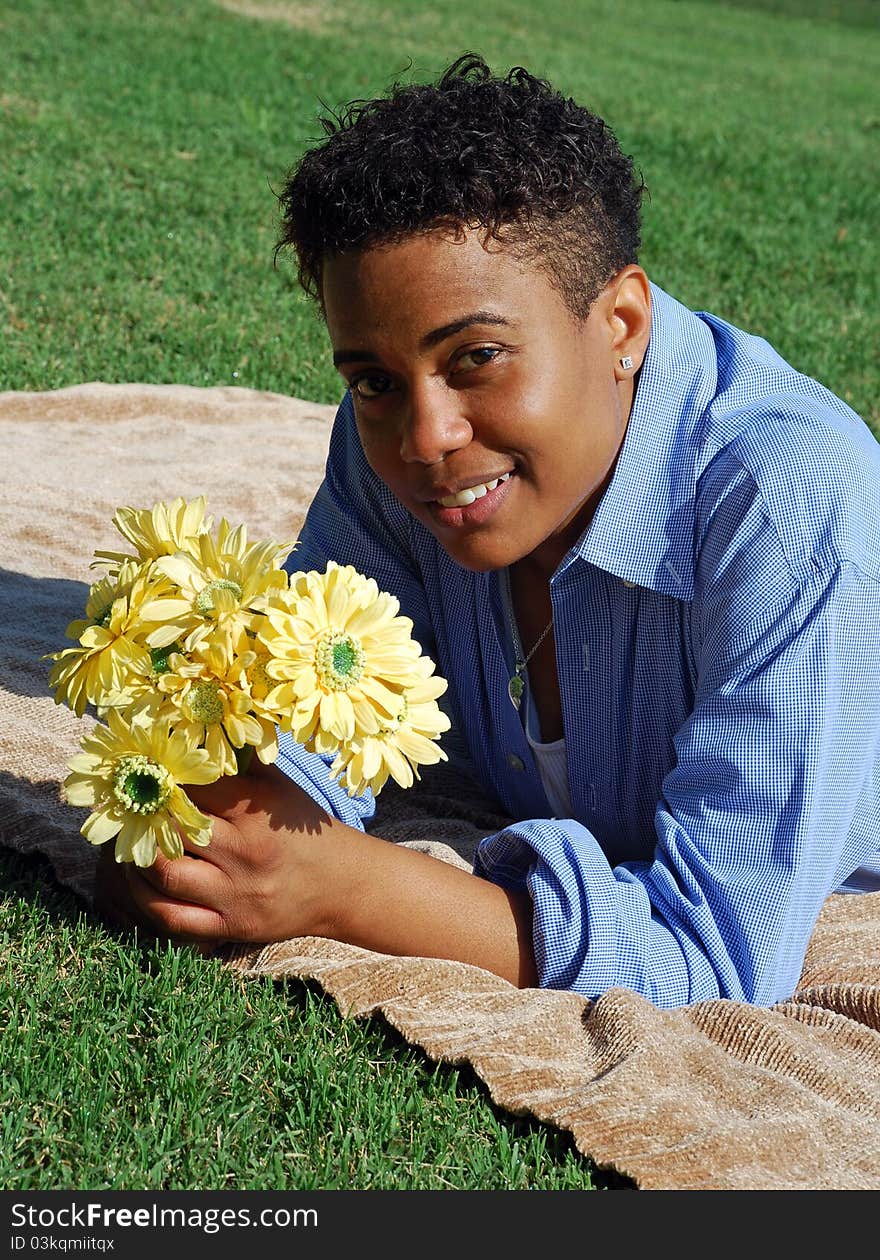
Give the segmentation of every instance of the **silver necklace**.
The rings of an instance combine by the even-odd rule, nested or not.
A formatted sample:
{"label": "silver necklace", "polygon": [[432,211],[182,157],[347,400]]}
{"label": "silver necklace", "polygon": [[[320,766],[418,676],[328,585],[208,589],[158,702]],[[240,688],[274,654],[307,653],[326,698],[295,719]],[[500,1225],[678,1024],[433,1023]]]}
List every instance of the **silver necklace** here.
{"label": "silver necklace", "polygon": [[509,575],[505,574],[506,580],[510,623],[515,653],[515,669],[508,681],[507,692],[514,709],[519,711],[525,686],[525,672],[530,661],[553,627],[553,615],[527,655],[522,656],[522,647],[515,616]]}
{"label": "silver necklace", "polygon": [[515,665],[515,671],[508,681],[508,695],[514,707],[518,712],[520,707],[525,684],[524,675],[529,662],[554,625],[552,616],[549,622],[530,651],[524,659],[517,659]]}

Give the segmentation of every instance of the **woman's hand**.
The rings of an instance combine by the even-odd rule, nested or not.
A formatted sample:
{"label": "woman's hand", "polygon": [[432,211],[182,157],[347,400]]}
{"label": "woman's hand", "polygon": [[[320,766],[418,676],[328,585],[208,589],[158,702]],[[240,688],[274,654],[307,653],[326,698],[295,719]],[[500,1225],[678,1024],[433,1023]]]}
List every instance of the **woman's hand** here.
{"label": "woman's hand", "polygon": [[187,844],[185,856],[172,862],[160,855],[150,868],[114,864],[111,843],[105,846],[99,883],[99,907],[119,923],[178,940],[207,946],[229,941],[264,943],[307,935],[324,936],[390,954],[453,959],[481,966],[521,986],[537,983],[531,939],[532,911],[528,893],[509,891],[439,859],[356,830],[330,817],[277,769],[259,766],[243,775],[225,777],[210,786],[190,790],[193,801],[214,820],[211,843],[203,850]]}
{"label": "woman's hand", "polygon": [[185,843],[186,855],[172,861],[160,854],[149,869],[115,863],[110,841],[102,852],[96,896],[97,908],[123,927],[136,927],[181,941],[216,943],[226,940],[264,942],[311,934],[328,935],[332,931],[335,903],[345,894],[336,877],[344,875],[345,865],[337,861],[339,843],[363,839],[363,834],[332,818],[277,769],[258,764],[246,774],[225,777],[208,786],[187,789],[197,807],[213,818],[212,839],[205,849]]}

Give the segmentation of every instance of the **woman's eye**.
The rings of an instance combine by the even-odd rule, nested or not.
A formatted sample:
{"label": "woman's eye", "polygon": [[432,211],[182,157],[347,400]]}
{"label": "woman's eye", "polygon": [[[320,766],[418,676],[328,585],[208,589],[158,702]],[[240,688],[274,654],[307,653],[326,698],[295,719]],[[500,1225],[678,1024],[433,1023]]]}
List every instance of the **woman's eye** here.
{"label": "woman's eye", "polygon": [[351,382],[350,389],[359,397],[363,399],[373,399],[387,392],[391,387],[391,383],[388,377],[380,375],[370,375],[357,378]]}
{"label": "woman's eye", "polygon": [[500,347],[485,346],[465,351],[458,357],[457,367],[465,371],[484,366],[501,353]]}

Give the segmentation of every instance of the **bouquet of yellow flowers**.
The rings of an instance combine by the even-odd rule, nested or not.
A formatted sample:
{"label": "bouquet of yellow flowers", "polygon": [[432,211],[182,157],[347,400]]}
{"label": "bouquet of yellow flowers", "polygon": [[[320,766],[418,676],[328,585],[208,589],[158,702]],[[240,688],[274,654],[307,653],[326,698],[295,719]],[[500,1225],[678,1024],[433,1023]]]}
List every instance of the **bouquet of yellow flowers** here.
{"label": "bouquet of yellow flowers", "polygon": [[283,567],[295,544],[248,541],[247,528],[221,519],[215,530],[203,498],[156,503],[151,509],[119,508],[112,521],[136,554],[97,550],[91,567],[106,566],[107,573],[91,586],[83,619],[71,622],[65,633],[76,645],[51,654],[50,688],[81,718],[90,705],[99,719],[70,763],[64,789],[68,803],[92,809],[80,831],[94,845],[115,839],[115,860],[149,867],[160,851],[172,859],[183,855],[182,836],[200,847],[209,844],[211,823],[185,794],[185,784],[206,784],[244,769],[254,750],[265,765],[276,761],[279,728],[310,751],[333,755],[330,772],[353,796],[369,787],[377,795],[390,777],[406,788],[418,777],[418,766],[447,759],[435,740],[450,724],[436,702],[448,686],[411,636],[413,622],[399,613],[399,602],[353,568],[329,562],[325,572],[287,572]]}

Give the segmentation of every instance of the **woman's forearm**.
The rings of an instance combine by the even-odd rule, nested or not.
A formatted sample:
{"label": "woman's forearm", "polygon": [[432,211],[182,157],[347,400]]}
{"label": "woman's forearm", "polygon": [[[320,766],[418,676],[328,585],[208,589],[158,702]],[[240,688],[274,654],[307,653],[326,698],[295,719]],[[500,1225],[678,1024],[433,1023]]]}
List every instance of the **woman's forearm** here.
{"label": "woman's forearm", "polygon": [[328,888],[329,917],[322,934],[380,952],[460,960],[484,968],[523,988],[537,984],[532,941],[532,906],[528,894],[506,891],[497,885],[429,855],[394,844],[374,836],[353,832],[335,839],[333,861],[327,865],[339,881],[338,891]]}

